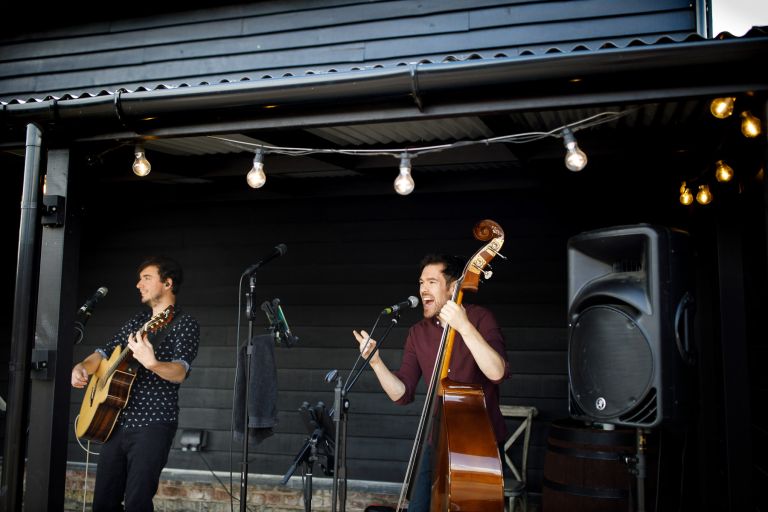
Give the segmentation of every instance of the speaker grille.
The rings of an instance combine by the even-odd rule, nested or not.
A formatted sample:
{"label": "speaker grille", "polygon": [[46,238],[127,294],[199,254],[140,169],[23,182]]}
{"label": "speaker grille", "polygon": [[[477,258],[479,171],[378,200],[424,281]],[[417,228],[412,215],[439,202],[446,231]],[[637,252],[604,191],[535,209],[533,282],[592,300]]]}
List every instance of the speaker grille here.
{"label": "speaker grille", "polygon": [[643,331],[637,323],[630,308],[614,305],[596,305],[587,308],[579,314],[570,332],[569,349],[569,367],[572,398],[587,415],[598,420],[611,420],[628,413],[641,401],[644,417],[655,416],[657,407],[655,392],[651,393],[654,368],[652,349]]}

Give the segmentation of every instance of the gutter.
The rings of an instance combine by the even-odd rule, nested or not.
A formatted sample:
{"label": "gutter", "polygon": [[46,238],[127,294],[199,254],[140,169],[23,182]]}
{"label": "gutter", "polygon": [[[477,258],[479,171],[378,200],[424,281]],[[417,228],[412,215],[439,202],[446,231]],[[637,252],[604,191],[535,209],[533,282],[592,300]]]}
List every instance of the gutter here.
{"label": "gutter", "polygon": [[[438,63],[417,63],[406,66],[221,84],[134,91],[120,90],[114,93],[95,96],[3,104],[0,116],[0,128],[7,127],[12,131],[33,122],[51,127],[67,125],[67,137],[86,131],[81,123],[88,123],[88,130],[123,128],[136,133],[146,133],[159,123],[164,126],[200,123],[200,116],[207,113],[227,118],[252,119],[256,116],[272,116],[276,107],[325,107],[342,108],[365,102],[393,101],[399,106],[415,106],[419,112],[443,104],[459,105],[486,98],[489,90],[495,88],[500,98],[535,93],[543,87],[553,88],[560,93],[623,93],[632,98],[635,89],[665,90],[669,97],[682,96],[686,88],[695,89],[707,84],[724,92],[735,92],[768,87],[768,76],[763,61],[768,53],[768,35],[742,39],[710,40],[535,56]],[[577,91],[568,88],[569,81],[596,78]]]}

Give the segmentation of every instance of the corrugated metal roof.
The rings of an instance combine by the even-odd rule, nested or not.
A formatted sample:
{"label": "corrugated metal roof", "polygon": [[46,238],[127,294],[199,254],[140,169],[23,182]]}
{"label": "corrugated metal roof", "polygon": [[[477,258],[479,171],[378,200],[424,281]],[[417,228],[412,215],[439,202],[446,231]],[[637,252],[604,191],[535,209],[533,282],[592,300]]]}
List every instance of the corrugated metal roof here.
{"label": "corrugated metal roof", "polygon": [[[214,85],[257,80],[268,80],[289,77],[307,76],[347,72],[357,72],[373,69],[424,64],[459,62],[478,60],[512,59],[536,56],[575,54],[573,53],[611,51],[641,47],[656,47],[709,40],[697,34],[693,33],[682,36],[663,35],[653,38],[617,38],[606,41],[579,42],[568,45],[564,44],[556,46],[533,46],[457,55],[427,55],[414,62],[394,61],[377,63],[365,66],[351,66],[347,68],[333,68],[321,70],[313,69],[292,69],[282,70],[278,73],[264,74],[257,76],[231,76],[215,81],[186,82],[136,85],[135,88],[103,89],[92,91],[69,92],[60,96],[50,95],[42,97],[17,98],[0,104],[5,105],[47,101],[53,99],[64,101],[75,99],[90,98],[116,94],[119,89],[128,92],[163,90],[168,89]],[[739,39],[768,35],[768,27],[755,27],[739,38],[727,32],[720,33],[716,38],[720,40]]]}

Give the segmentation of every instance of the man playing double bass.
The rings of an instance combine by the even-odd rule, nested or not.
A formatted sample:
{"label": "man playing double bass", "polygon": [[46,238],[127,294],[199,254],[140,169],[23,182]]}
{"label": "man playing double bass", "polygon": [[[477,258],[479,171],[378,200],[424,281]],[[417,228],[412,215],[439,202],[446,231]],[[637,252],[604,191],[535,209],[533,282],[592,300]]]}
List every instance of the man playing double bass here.
{"label": "man playing double bass", "polygon": [[[475,305],[461,306],[451,299],[466,262],[452,255],[427,255],[422,261],[419,288],[424,318],[410,328],[406,341],[400,368],[394,372],[389,370],[376,351],[370,360],[370,364],[386,394],[397,404],[404,405],[413,401],[419,379],[423,374],[427,380],[432,374],[444,327],[448,325],[456,331],[450,368],[450,377],[453,381],[480,385],[484,391],[487,409],[498,445],[502,445],[507,436],[507,430],[499,406],[499,383],[510,376],[503,336],[493,314],[486,308]],[[426,445],[407,512],[429,511],[431,495],[431,447]],[[375,346],[375,340],[369,341],[366,331],[353,331],[364,357],[368,357]]]}

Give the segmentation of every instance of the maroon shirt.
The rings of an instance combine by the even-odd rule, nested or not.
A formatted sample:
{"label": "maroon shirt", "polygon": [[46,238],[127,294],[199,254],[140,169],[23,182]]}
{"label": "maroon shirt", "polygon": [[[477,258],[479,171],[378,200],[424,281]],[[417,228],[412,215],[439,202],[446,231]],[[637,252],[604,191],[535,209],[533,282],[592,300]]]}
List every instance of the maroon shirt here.
{"label": "maroon shirt", "polygon": [[[503,442],[507,436],[507,429],[499,408],[499,383],[510,375],[504,340],[500,329],[492,312],[481,306],[468,304],[464,306],[469,320],[473,324],[489,345],[501,355],[505,363],[505,369],[503,377],[497,381],[491,381],[482,373],[458,331],[454,339],[449,374],[450,379],[457,382],[481,384],[485,395],[486,406],[498,443]],[[406,341],[401,366],[395,373],[405,386],[405,393],[396,403],[403,405],[413,402],[417,385],[421,376],[425,375],[425,382],[431,378],[443,330],[436,317],[431,319],[424,318],[410,328]]]}

